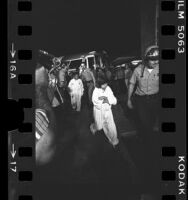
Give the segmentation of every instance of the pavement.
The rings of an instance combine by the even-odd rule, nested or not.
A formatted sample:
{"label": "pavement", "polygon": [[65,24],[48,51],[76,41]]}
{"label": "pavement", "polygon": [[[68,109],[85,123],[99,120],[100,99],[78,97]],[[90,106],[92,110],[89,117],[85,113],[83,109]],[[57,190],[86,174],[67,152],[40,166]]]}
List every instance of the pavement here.
{"label": "pavement", "polygon": [[58,147],[57,154],[52,163],[37,169],[37,175],[35,179],[35,199],[56,200],[63,199],[67,200],[80,199],[96,199],[101,200],[112,199],[141,200],[143,180],[142,171],[143,156],[142,146],[137,137],[136,130],[133,123],[126,116],[126,111],[123,105],[125,104],[124,97],[121,97],[118,105],[113,107],[113,112],[120,140],[120,144],[114,149],[107,139],[102,131],[93,136],[91,133],[89,127],[93,120],[92,115],[92,109],[89,109],[85,104],[82,108],[82,112],[78,113],[66,109],[68,108],[59,107],[55,109],[58,124],[57,145]]}

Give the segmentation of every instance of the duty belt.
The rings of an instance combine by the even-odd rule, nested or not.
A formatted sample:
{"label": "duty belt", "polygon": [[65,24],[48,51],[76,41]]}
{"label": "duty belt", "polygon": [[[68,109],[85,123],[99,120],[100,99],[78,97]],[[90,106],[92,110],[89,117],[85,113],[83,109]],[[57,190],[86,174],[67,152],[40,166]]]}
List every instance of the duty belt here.
{"label": "duty belt", "polygon": [[94,81],[90,80],[88,81],[86,81],[86,83],[90,83]]}
{"label": "duty belt", "polygon": [[136,95],[138,94],[134,95],[139,98],[149,98],[147,99],[153,98],[157,98],[158,97],[158,93],[154,94],[148,95]]}

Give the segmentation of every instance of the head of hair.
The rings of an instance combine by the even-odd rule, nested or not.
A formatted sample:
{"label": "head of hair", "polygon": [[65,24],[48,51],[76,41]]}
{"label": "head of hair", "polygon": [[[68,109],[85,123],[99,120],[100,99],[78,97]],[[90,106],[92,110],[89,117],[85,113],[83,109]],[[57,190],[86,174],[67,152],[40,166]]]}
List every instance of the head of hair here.
{"label": "head of hair", "polygon": [[79,76],[79,75],[78,71],[76,71],[72,73],[72,78],[76,77],[74,76]]}
{"label": "head of hair", "polygon": [[103,84],[107,84],[108,82],[106,78],[105,77],[103,78],[98,78],[96,81],[96,87],[101,88],[101,87]]}

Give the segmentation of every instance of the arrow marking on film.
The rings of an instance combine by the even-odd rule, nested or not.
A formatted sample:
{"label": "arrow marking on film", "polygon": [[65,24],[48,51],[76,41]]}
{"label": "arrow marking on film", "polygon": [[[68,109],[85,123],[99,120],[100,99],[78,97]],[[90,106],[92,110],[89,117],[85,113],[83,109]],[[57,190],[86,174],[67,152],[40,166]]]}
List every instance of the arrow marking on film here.
{"label": "arrow marking on film", "polygon": [[14,43],[12,43],[10,52],[13,59],[15,55],[16,54],[16,50],[14,48]]}
{"label": "arrow marking on film", "polygon": [[15,168],[9,168],[14,172],[18,171],[17,170],[16,165]]}
{"label": "arrow marking on film", "polygon": [[15,149],[14,148],[14,144],[12,144],[12,150],[10,152],[13,158],[15,157],[16,153]]}

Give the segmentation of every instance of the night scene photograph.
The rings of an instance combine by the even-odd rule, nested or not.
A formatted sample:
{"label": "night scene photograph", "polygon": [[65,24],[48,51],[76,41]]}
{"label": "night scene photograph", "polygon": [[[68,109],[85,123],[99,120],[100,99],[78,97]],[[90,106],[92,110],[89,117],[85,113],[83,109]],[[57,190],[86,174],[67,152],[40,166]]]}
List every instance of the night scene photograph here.
{"label": "night scene photograph", "polygon": [[77,199],[88,200],[108,200],[113,199],[122,200],[157,200],[160,187],[159,160],[160,152],[159,141],[159,57],[158,34],[158,0],[118,0],[114,1],[100,0],[39,0],[33,2],[32,15],[32,34],[36,58],[35,67],[35,154],[36,168],[33,187],[35,200],[73,200]]}

